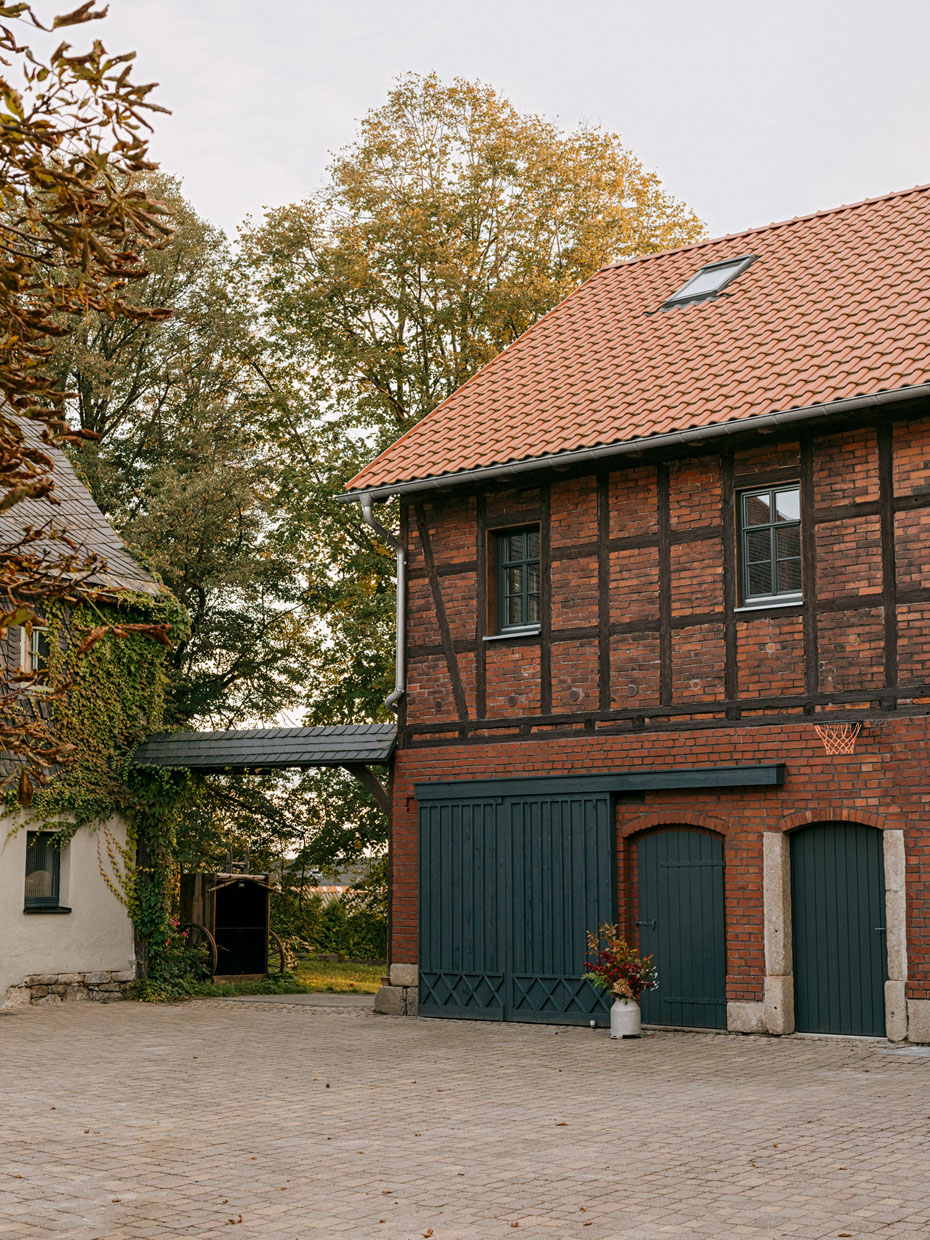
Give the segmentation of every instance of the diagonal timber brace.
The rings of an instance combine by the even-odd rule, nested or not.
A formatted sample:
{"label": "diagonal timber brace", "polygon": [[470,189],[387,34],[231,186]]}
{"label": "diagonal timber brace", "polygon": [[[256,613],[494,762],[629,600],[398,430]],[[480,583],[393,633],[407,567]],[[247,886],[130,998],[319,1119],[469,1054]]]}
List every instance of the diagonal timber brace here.
{"label": "diagonal timber brace", "polygon": [[374,798],[378,806],[386,816],[390,817],[391,800],[389,792],[368,766],[360,763],[343,763],[343,768],[356,778]]}

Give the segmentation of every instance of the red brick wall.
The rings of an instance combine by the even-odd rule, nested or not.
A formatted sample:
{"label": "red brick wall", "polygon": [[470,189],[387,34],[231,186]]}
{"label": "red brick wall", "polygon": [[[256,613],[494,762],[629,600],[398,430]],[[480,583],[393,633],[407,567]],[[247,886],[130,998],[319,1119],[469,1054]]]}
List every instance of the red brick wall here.
{"label": "red brick wall", "polygon": [[[404,737],[397,757],[394,844],[394,959],[416,957],[416,839],[413,781],[615,769],[632,763],[663,767],[785,761],[790,774],[783,790],[647,796],[646,806],[620,810],[621,841],[657,814],[688,823],[717,823],[726,836],[730,998],[761,997],[761,836],[793,814],[865,813],[907,830],[911,997],[930,997],[929,881],[927,722],[915,713],[930,706],[930,417],[896,423],[890,437],[882,426],[815,435],[809,459],[798,441],[771,441],[736,451],[728,463],[711,454],[668,463],[668,513],[656,508],[664,483],[654,464],[615,469],[603,479],[556,477],[542,489],[491,488],[479,499],[437,496],[421,507],[436,570],[431,583],[414,512],[410,509],[409,676]],[[755,475],[787,481],[804,467],[812,479],[808,530],[814,542],[817,610],[809,609],[810,581],[805,582],[805,605],[762,614],[725,612],[725,562],[735,562],[736,546],[725,546],[727,510],[720,480],[731,470],[738,487],[751,486]],[[538,519],[548,531],[551,644],[538,637],[482,642],[478,615],[483,555],[482,512],[486,528]],[[870,714],[856,754],[828,762],[806,714],[835,707]],[[897,591],[897,677],[893,673],[883,601]],[[631,880],[630,845],[620,842],[620,908],[629,919]],[[659,584],[667,569],[669,631],[660,634]],[[446,741],[429,746],[427,729],[443,726]],[[434,603],[439,591],[448,629],[443,635]],[[607,615],[599,614],[600,581],[607,582]],[[599,531],[611,540],[603,564],[599,560]],[[455,742],[455,728],[471,729],[472,742]]]}
{"label": "red brick wall", "polygon": [[[881,521],[875,510],[878,492],[877,429],[861,428],[814,440],[813,488],[817,599],[828,608],[818,616],[817,688],[827,695],[875,690],[885,685]],[[724,543],[719,459],[708,455],[669,465],[669,606],[672,619],[670,706],[697,707],[721,703],[723,692]],[[408,607],[411,691],[406,719],[411,726],[456,719],[437,619],[433,593],[438,587],[463,670],[470,657],[469,720],[474,718],[475,645],[477,640],[479,543],[476,500],[440,497],[422,506],[439,578],[431,589],[415,518],[411,520]],[[609,710],[653,705],[657,699],[660,559],[655,467],[640,466],[611,473],[607,480],[609,626],[639,625],[640,632],[611,635]],[[551,710],[594,710],[599,700],[598,656],[577,632],[598,622],[598,498],[595,478],[556,480],[548,490],[552,648]],[[896,499],[905,507],[894,514],[894,555],[898,591],[915,593],[930,585],[930,418],[895,427],[892,473]],[[737,698],[803,694],[806,685],[803,623],[798,613],[783,618],[737,613],[735,652]],[[546,697],[533,682],[542,668],[538,644],[525,642],[488,652],[486,719],[541,710]],[[927,600],[904,597],[900,604],[900,682],[918,685],[930,681],[930,650],[925,639]],[[535,489],[493,490],[485,498],[488,526],[540,517],[547,492]],[[753,471],[800,470],[798,443],[775,444],[736,452],[733,467],[739,486],[750,485]],[[853,609],[842,606],[852,597],[872,605]],[[560,650],[559,633],[570,630],[572,638]],[[927,495],[927,507],[906,507]],[[866,506],[861,513],[849,514],[854,503]]]}
{"label": "red brick wall", "polygon": [[399,751],[395,769],[393,855],[393,960],[412,963],[417,960],[417,809],[413,788],[416,782],[598,772],[646,766],[660,768],[739,763],[787,763],[787,777],[783,788],[647,793],[643,804],[620,803],[617,813],[618,899],[620,920],[634,939],[635,841],[639,833],[662,824],[694,825],[718,831],[725,836],[725,869],[728,999],[761,1000],[763,979],[762,834],[811,821],[845,818],[906,830],[909,998],[930,998],[930,832],[928,828],[927,729],[923,718],[894,718],[866,724],[854,754],[828,758],[810,723],[633,736],[579,736],[480,743],[424,746]]}

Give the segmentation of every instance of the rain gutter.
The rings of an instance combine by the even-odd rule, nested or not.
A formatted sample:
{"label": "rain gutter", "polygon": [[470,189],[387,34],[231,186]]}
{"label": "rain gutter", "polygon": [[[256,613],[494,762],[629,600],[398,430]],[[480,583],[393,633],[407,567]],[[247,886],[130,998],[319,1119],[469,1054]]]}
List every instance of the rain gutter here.
{"label": "rain gutter", "polygon": [[922,397],[930,397],[930,382],[866,396],[849,398],[718,424],[554,454],[421,479],[397,482],[360,491],[353,491],[333,497],[340,502],[361,501],[364,513],[366,502],[370,513],[372,503],[380,503],[393,496],[421,493],[496,480],[507,480],[523,474],[554,468],[562,468],[650,451],[701,445],[705,442],[754,430],[770,430],[831,415],[894,404]]}

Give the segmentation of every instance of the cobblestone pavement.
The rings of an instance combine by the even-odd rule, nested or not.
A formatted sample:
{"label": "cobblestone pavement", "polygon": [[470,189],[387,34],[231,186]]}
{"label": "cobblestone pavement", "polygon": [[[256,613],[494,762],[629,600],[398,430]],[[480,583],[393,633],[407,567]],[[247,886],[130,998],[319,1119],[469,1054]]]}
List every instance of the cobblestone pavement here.
{"label": "cobblestone pavement", "polygon": [[375,1017],[369,1011],[215,1000],[174,1006],[82,1005],[34,1008],[0,1016],[0,1237],[18,1240],[208,1240],[307,1240],[343,1236],[375,1240],[576,1237],[580,1240],[740,1237],[756,1240],[930,1236],[930,1055],[917,1048],[892,1049],[886,1043],[665,1033],[618,1044],[599,1030]]}

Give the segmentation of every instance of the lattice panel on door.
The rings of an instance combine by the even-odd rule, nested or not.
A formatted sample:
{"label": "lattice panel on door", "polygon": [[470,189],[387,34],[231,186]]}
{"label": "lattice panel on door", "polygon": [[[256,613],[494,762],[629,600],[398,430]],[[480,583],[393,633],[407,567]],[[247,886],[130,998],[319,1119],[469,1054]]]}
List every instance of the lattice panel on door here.
{"label": "lattice panel on door", "polygon": [[494,1018],[500,1019],[503,1013],[504,974],[472,974],[425,972],[419,974],[420,990],[420,1010],[435,1008],[442,1009],[444,1015],[454,1014],[456,1010],[465,1015],[473,1017],[482,1013],[493,1014]]}

